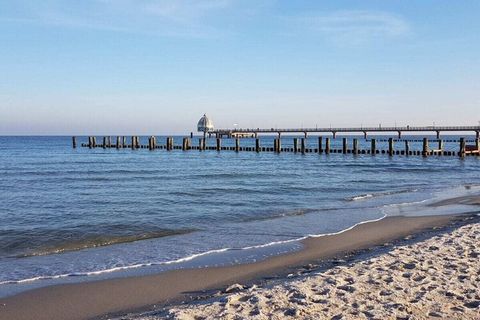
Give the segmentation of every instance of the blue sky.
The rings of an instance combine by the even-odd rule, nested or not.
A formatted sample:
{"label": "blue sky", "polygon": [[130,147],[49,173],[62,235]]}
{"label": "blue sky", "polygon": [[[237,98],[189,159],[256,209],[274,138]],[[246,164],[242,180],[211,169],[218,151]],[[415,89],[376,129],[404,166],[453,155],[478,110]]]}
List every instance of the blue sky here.
{"label": "blue sky", "polygon": [[190,132],[204,112],[212,117],[217,127],[282,127],[386,125],[478,124],[480,120],[480,1],[363,1],[143,0],[25,1],[0,1],[0,134],[153,134]]}

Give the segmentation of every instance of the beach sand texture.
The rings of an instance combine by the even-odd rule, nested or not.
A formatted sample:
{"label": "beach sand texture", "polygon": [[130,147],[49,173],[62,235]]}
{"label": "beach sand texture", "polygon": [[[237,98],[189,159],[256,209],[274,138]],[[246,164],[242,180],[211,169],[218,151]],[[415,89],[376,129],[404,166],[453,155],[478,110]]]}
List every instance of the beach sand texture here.
{"label": "beach sand texture", "polygon": [[[230,319],[418,319],[442,318],[447,319],[480,319],[480,222],[461,227],[449,233],[437,236],[415,244],[398,247],[385,254],[345,266],[340,266],[300,279],[292,280],[269,287],[252,287],[239,292],[222,296],[212,302],[170,308],[168,312],[169,317],[177,319],[211,319],[215,318]],[[145,316],[138,319],[155,319],[155,316]]]}

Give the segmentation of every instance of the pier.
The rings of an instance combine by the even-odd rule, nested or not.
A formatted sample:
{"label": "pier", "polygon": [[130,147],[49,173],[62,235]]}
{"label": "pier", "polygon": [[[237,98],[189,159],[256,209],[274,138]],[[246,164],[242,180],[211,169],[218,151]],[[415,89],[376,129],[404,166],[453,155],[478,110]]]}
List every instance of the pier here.
{"label": "pier", "polygon": [[[161,150],[171,151],[175,150],[188,151],[194,150],[201,151],[214,151],[218,152],[225,151],[239,152],[243,151],[250,152],[268,152],[281,153],[286,152],[302,154],[312,153],[325,154],[380,155],[387,155],[391,157],[397,155],[426,157],[431,156],[457,156],[461,157],[473,155],[480,156],[480,137],[469,140],[463,137],[459,139],[430,139],[426,138],[420,139],[396,139],[392,138],[384,139],[373,138],[364,140],[363,147],[360,146],[358,137],[354,137],[351,141],[346,137],[341,138],[341,147],[333,147],[334,142],[339,142],[336,138],[319,136],[309,138],[307,143],[307,138],[289,137],[276,137],[266,145],[266,141],[257,136],[247,145],[242,146],[242,139],[238,137],[223,139],[219,137],[214,138],[200,137],[194,140],[190,137],[182,137],[182,143],[174,144],[174,137],[164,137],[162,143],[156,136],[144,137],[142,142],[140,136],[116,136],[114,140],[109,136],[105,136],[100,139],[94,136],[88,136],[85,143],[81,143],[81,147],[92,149],[98,148],[107,149],[128,149],[135,150],[144,149],[152,151]],[[445,150],[445,142],[457,145],[456,150]],[[72,147],[77,148],[77,137],[72,137]],[[415,150],[411,147],[413,143],[421,145],[421,149]],[[378,147],[380,142],[388,143],[384,148]],[[292,146],[282,147],[282,143],[287,144]],[[213,139],[214,145],[208,145],[208,141],[212,142]],[[223,145],[224,140],[230,144]]]}
{"label": "pier", "polygon": [[408,132],[412,133],[425,132],[431,132],[436,134],[436,138],[440,139],[441,133],[450,132],[472,132],[476,134],[476,139],[480,139],[480,126],[404,126],[384,127],[381,126],[377,127],[349,127],[309,128],[293,128],[281,129],[275,128],[265,129],[221,129],[213,130],[208,132],[209,136],[224,137],[258,137],[259,133],[277,134],[279,137],[283,134],[302,134],[306,138],[310,134],[315,134],[330,133],[335,140],[338,133],[352,133],[363,134],[364,138],[367,139],[369,133],[394,133],[401,139],[403,133]]}

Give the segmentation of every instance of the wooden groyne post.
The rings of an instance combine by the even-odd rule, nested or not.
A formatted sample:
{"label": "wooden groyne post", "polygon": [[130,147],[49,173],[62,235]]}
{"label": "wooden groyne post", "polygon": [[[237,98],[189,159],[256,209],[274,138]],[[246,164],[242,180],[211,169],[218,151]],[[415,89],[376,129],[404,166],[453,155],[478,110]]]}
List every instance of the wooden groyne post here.
{"label": "wooden groyne post", "polygon": [[426,157],[427,155],[428,157],[429,147],[428,142],[428,138],[423,138],[423,141],[422,156]]}
{"label": "wooden groyne post", "polygon": [[306,147],[305,138],[301,138],[301,153],[304,154],[305,154],[306,150]]}
{"label": "wooden groyne post", "polygon": [[325,153],[328,154],[330,153],[330,138],[327,137],[325,140]]}
{"label": "wooden groyne post", "polygon": [[342,153],[345,154],[347,153],[347,146],[348,148],[347,143],[347,138],[343,138]]}
{"label": "wooden groyne post", "polygon": [[393,156],[394,152],[394,145],[393,138],[389,138],[388,141],[388,152],[389,156]]}
{"label": "wooden groyne post", "polygon": [[353,152],[356,156],[358,153],[358,139],[354,138],[353,141]]}
{"label": "wooden groyne post", "polygon": [[136,139],[135,141],[135,136],[131,136],[131,149],[134,150],[136,146],[136,141],[135,143]]}
{"label": "wooden groyne post", "polygon": [[104,135],[103,140],[102,146],[104,150],[107,146],[107,139]]}
{"label": "wooden groyne post", "polygon": [[466,147],[465,140],[464,138],[460,138],[459,147],[459,151],[458,155],[461,157],[464,157],[465,155],[465,151]]}
{"label": "wooden groyne post", "polygon": [[323,147],[322,143],[323,145],[323,140],[322,136],[319,136],[318,139],[318,152],[321,153],[323,152]]}
{"label": "wooden groyne post", "polygon": [[217,151],[221,151],[221,138],[217,138],[216,141],[216,149]]}
{"label": "wooden groyne post", "polygon": [[371,154],[374,155],[376,154],[376,139],[371,139]]}
{"label": "wooden groyne post", "polygon": [[298,138],[294,138],[293,141],[294,154],[295,153],[297,153],[298,149]]}
{"label": "wooden groyne post", "polygon": [[236,136],[235,143],[235,151],[238,152],[240,151],[240,139],[237,137]]}
{"label": "wooden groyne post", "polygon": [[260,140],[259,138],[256,138],[255,143],[255,150],[257,153],[261,151]]}
{"label": "wooden groyne post", "polygon": [[77,147],[76,138],[74,135],[72,138],[72,147],[75,149]]}
{"label": "wooden groyne post", "polygon": [[405,141],[405,155],[409,155],[410,150],[409,141]]}

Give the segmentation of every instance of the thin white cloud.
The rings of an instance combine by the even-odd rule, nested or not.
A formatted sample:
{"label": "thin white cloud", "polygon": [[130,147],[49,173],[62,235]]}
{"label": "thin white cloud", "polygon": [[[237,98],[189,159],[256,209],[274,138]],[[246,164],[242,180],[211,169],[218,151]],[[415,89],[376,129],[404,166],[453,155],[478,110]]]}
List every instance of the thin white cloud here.
{"label": "thin white cloud", "polygon": [[302,28],[311,32],[315,32],[325,37],[329,40],[342,44],[362,44],[380,38],[392,38],[404,36],[410,33],[410,27],[407,21],[397,15],[386,12],[374,11],[336,11],[329,13],[321,13],[304,15],[292,18],[295,23]]}
{"label": "thin white cloud", "polygon": [[86,28],[110,31],[138,33],[165,36],[214,37],[229,31],[216,24],[216,18],[226,15],[239,16],[253,8],[259,8],[263,6],[252,0],[87,0],[76,2],[57,0],[47,0],[36,2],[18,0],[14,16],[7,16],[0,14],[0,20],[4,21],[33,23],[76,28]]}

